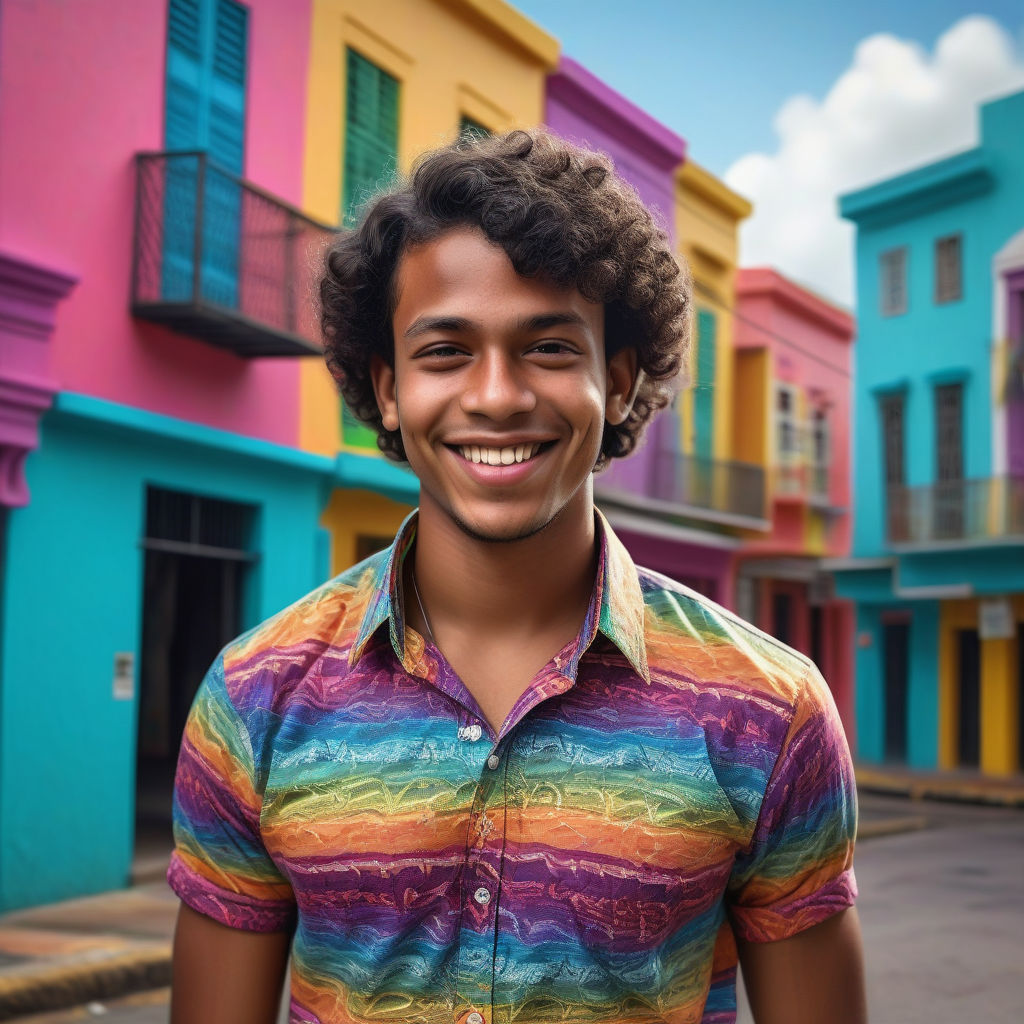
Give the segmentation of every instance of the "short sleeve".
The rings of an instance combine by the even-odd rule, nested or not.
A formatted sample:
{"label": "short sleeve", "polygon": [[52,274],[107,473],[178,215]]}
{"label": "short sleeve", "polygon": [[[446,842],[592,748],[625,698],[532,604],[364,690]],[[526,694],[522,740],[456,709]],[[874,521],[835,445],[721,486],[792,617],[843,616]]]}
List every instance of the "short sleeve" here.
{"label": "short sleeve", "polygon": [[832,695],[815,668],[804,681],[794,708],[793,717],[765,792],[751,844],[736,860],[729,884],[730,908],[735,932],[746,941],[763,942],[788,938],[853,905],[857,892],[852,863],[857,824],[856,786],[850,752]]}
{"label": "short sleeve", "polygon": [[233,703],[225,685],[223,657],[219,658],[204,678],[187,719],[176,772],[173,809],[175,847],[168,872],[169,885],[186,905],[226,926],[260,932],[290,930],[294,917],[294,900],[290,886],[268,854],[261,839],[259,825],[262,800],[256,785],[256,769],[250,730]]}

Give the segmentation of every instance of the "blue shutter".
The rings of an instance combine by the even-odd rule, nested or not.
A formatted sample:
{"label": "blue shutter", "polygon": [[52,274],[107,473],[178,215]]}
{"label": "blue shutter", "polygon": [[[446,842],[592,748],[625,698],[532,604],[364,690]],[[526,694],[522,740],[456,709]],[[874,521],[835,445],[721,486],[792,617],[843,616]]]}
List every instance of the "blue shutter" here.
{"label": "blue shutter", "polygon": [[[241,175],[243,169],[248,21],[248,10],[234,0],[169,0],[165,140],[167,150],[203,150],[209,155],[201,185],[196,157],[168,157],[165,195],[163,297],[171,301],[204,300],[230,307],[238,306],[238,256],[242,217],[242,190],[230,175]],[[203,196],[200,292],[193,295],[197,195],[201,187]]]}
{"label": "blue shutter", "polygon": [[716,360],[716,320],[714,314],[705,310],[699,310],[697,320],[697,351],[696,388],[694,396],[695,453],[699,458],[713,459],[714,395]]}

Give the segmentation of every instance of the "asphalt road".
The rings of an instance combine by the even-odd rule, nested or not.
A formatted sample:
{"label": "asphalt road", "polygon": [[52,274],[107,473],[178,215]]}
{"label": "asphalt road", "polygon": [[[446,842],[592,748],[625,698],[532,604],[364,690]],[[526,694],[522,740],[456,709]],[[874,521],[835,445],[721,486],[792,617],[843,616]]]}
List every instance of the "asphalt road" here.
{"label": "asphalt road", "polygon": [[[855,864],[860,892],[858,904],[864,936],[871,1021],[879,1024],[1020,1024],[1024,1019],[1024,811],[865,796],[861,802],[878,816],[925,816],[929,825],[925,829],[865,840],[858,845]],[[167,995],[165,991],[73,1011],[23,1019],[24,1024],[65,1024],[88,1021],[116,1024],[167,1024]],[[744,1005],[738,1020],[750,1024],[752,1019]]]}

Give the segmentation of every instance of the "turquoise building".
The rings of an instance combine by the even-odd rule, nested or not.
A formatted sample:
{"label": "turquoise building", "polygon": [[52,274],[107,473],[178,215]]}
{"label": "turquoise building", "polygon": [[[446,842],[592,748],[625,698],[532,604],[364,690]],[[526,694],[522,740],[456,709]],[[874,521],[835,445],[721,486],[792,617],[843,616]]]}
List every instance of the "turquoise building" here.
{"label": "turquoise building", "polygon": [[855,516],[852,558],[833,562],[840,595],[856,601],[856,753],[861,763],[891,763],[924,770],[965,770],[1006,777],[1024,771],[1024,305],[1024,91],[981,106],[979,144],[972,149],[841,197],[841,214],[856,225],[858,343],[854,411]]}

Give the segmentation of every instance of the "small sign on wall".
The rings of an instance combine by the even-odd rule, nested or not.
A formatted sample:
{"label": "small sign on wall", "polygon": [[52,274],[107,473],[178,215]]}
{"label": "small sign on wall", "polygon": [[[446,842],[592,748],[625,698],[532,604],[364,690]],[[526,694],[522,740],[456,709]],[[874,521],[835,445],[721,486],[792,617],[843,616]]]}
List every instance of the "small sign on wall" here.
{"label": "small sign on wall", "polygon": [[133,652],[116,652],[114,656],[113,695],[114,700],[133,700],[135,693],[135,679],[134,668],[135,656]]}
{"label": "small sign on wall", "polygon": [[1011,639],[1015,634],[1015,624],[1012,608],[1008,599],[995,599],[993,600],[984,600],[979,603],[979,623],[978,628],[980,640]]}

